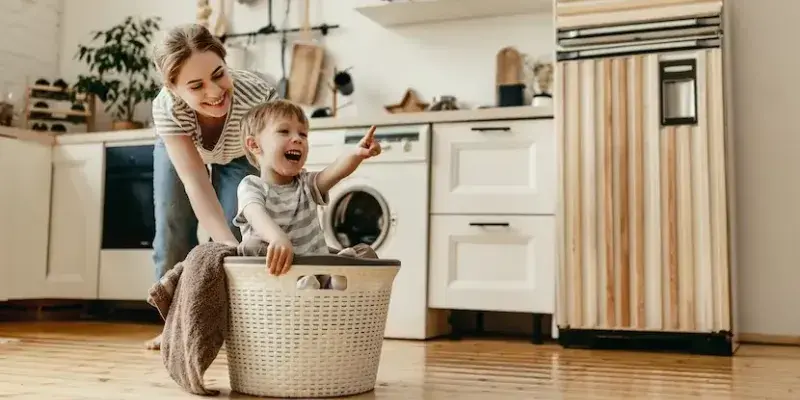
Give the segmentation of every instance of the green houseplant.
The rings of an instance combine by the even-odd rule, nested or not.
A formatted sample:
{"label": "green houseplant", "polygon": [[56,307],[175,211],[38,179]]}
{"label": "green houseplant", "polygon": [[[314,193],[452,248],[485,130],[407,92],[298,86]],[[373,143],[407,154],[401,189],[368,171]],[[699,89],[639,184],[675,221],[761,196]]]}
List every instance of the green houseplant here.
{"label": "green houseplant", "polygon": [[99,42],[99,45],[79,45],[74,58],[86,63],[90,74],[79,76],[73,87],[75,93],[81,93],[95,96],[105,104],[105,111],[113,117],[113,130],[142,128],[144,123],[134,120],[135,109],[138,104],[152,100],[159,92],[160,86],[153,77],[154,67],[149,54],[150,44],[154,35],[160,28],[161,19],[157,16],[138,20],[128,16],[121,23],[103,31],[92,31],[92,42]]}

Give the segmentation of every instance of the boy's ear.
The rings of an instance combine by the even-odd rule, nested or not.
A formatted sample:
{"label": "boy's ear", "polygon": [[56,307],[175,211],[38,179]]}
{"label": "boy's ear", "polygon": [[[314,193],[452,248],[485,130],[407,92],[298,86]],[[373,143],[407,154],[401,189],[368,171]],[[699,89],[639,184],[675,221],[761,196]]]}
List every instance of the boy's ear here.
{"label": "boy's ear", "polygon": [[261,152],[259,145],[258,147],[258,142],[256,141],[254,137],[247,137],[245,140],[245,144],[248,150],[255,154],[260,154]]}

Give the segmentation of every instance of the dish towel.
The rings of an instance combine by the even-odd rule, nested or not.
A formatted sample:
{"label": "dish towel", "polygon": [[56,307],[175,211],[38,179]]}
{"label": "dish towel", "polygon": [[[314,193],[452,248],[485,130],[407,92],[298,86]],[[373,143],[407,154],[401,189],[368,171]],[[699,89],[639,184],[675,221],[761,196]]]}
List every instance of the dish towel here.
{"label": "dish towel", "polygon": [[189,253],[184,261],[178,263],[159,280],[149,291],[148,303],[156,308],[165,321],[161,342],[161,351],[162,360],[171,378],[181,387],[189,393],[206,396],[216,396],[220,391],[205,388],[203,376],[219,353],[226,337],[228,318],[228,301],[226,279],[223,264],[225,257],[237,255],[237,248],[218,243],[209,242],[198,245]]}

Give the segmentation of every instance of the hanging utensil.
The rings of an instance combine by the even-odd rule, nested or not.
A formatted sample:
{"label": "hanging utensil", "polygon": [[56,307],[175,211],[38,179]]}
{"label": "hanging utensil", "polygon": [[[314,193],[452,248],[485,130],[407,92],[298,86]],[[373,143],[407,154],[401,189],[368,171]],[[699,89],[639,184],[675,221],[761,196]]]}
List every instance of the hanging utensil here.
{"label": "hanging utensil", "polygon": [[273,23],[272,8],[273,3],[272,0],[268,0],[268,24],[257,31],[261,34],[272,34],[278,31]]}
{"label": "hanging utensil", "polygon": [[226,16],[226,0],[220,0],[219,5],[219,13],[215,25],[214,29],[214,33],[216,37],[223,37],[227,32],[228,22]]}
{"label": "hanging utensil", "polygon": [[285,63],[287,44],[287,35],[288,19],[291,6],[291,0],[286,0],[285,13],[281,29],[281,66],[282,76],[278,83],[277,88],[279,94],[281,98],[286,99],[288,94],[288,80],[286,72],[286,63]]}
{"label": "hanging utensil", "polygon": [[311,105],[315,102],[319,83],[324,55],[323,48],[313,43],[311,39],[310,18],[310,5],[309,0],[304,0],[305,6],[305,12],[304,21],[301,29],[302,41],[294,44],[289,81],[289,89],[288,94],[290,100],[307,105]]}

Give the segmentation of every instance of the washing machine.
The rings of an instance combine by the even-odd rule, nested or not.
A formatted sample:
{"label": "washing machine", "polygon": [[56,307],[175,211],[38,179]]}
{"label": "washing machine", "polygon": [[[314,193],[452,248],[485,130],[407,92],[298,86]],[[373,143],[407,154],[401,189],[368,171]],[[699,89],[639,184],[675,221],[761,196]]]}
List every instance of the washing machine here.
{"label": "washing machine", "polygon": [[[355,172],[343,180],[330,191],[328,205],[320,208],[320,221],[329,247],[340,249],[362,243],[370,245],[381,258],[399,259],[402,264],[394,282],[385,334],[385,338],[408,339],[425,339],[431,336],[429,311],[427,306],[429,191],[429,163],[430,125],[387,126],[376,128],[375,139],[382,145],[382,155],[364,161]],[[331,163],[345,151],[356,146],[368,129],[358,129],[312,131],[309,135],[309,152],[306,167],[309,171],[320,170]]]}

